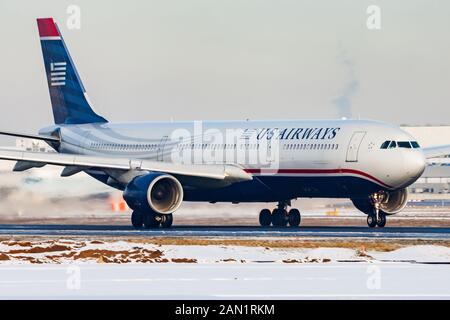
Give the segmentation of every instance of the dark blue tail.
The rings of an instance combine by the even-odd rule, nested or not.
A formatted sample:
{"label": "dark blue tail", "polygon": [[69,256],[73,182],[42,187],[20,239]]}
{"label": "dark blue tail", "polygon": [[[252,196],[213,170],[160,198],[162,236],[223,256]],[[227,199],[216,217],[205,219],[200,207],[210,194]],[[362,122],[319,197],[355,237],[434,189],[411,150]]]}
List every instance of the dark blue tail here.
{"label": "dark blue tail", "polygon": [[73,124],[96,123],[103,123],[108,121],[93,111],[86,94],[84,87],[58,28],[52,18],[42,18],[37,20],[42,50],[51,100],[55,124]]}

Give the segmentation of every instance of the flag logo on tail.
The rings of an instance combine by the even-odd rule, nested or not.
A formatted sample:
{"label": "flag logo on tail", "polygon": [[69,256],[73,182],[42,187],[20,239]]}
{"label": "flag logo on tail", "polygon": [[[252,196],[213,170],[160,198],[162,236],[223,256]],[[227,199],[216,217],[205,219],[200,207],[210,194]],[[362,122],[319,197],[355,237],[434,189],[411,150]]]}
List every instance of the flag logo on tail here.
{"label": "flag logo on tail", "polygon": [[66,67],[67,63],[65,62],[52,62],[51,64],[50,62],[51,80],[51,86],[63,86],[65,85],[66,75]]}

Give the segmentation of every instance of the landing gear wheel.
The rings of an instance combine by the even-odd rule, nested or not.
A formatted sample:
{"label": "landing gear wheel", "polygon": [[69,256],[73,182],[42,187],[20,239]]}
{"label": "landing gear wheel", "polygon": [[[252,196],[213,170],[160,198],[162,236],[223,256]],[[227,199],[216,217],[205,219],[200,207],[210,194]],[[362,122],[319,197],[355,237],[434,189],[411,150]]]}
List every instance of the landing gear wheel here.
{"label": "landing gear wheel", "polygon": [[133,227],[137,229],[139,229],[143,227],[143,216],[142,212],[137,211],[133,211],[131,217],[131,222]]}
{"label": "landing gear wheel", "polygon": [[288,217],[289,225],[292,227],[297,227],[300,225],[301,219],[300,211],[299,210],[294,208],[289,211]]}
{"label": "landing gear wheel", "polygon": [[160,222],[162,228],[170,228],[172,226],[173,220],[173,215],[171,214],[165,214],[160,216],[161,219]]}
{"label": "landing gear wheel", "polygon": [[283,209],[274,209],[272,213],[272,222],[274,226],[279,227],[285,227],[287,224],[288,220],[287,215],[287,211]]}
{"label": "landing gear wheel", "polygon": [[270,210],[266,209],[264,209],[260,211],[259,218],[259,222],[261,226],[265,227],[270,226],[270,225],[272,222],[272,216]]}
{"label": "landing gear wheel", "polygon": [[380,212],[378,216],[378,218],[376,222],[377,226],[380,227],[384,227],[386,224],[387,218],[386,220],[386,215],[382,212]]}
{"label": "landing gear wheel", "polygon": [[160,221],[155,213],[147,212],[143,214],[143,224],[145,229],[157,228],[160,224]]}
{"label": "landing gear wheel", "polygon": [[370,214],[368,215],[367,216],[367,223],[370,228],[374,228],[377,224],[377,220],[375,215],[374,214]]}

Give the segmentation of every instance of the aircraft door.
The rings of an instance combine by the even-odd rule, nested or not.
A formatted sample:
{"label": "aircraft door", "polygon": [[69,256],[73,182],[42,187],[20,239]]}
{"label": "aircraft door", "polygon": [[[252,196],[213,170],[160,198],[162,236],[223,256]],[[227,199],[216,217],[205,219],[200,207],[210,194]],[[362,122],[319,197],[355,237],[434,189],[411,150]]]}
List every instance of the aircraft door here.
{"label": "aircraft door", "polygon": [[168,136],[163,136],[158,146],[157,153],[157,161],[163,161],[164,155],[164,148],[167,141],[168,140]]}
{"label": "aircraft door", "polygon": [[357,162],[358,160],[358,152],[362,141],[367,132],[364,131],[358,131],[354,132],[350,140],[347,150],[346,158],[346,162]]}

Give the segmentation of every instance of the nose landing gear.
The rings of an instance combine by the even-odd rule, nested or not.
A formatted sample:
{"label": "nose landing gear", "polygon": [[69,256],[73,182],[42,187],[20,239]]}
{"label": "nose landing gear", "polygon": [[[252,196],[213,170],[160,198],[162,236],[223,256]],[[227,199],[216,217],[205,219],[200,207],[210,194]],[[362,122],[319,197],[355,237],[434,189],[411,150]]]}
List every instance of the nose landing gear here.
{"label": "nose landing gear", "polygon": [[376,213],[374,213],[367,215],[367,223],[370,228],[373,228],[377,226],[379,227],[383,227],[385,226],[387,221],[386,216],[386,214],[382,212],[378,212],[378,216]]}
{"label": "nose landing gear", "polygon": [[264,209],[260,211],[259,217],[259,221],[261,226],[266,227],[272,225],[276,227],[286,227],[289,223],[289,226],[294,227],[299,227],[301,220],[300,210],[293,208],[288,211],[287,207],[291,205],[291,201],[280,201],[277,206],[272,212],[268,209]]}
{"label": "nose landing gear", "polygon": [[383,227],[385,226],[387,221],[386,216],[384,212],[380,210],[380,205],[384,199],[385,195],[382,193],[374,193],[371,197],[371,201],[373,205],[373,212],[368,214],[367,217],[367,223],[370,228],[373,228],[377,226],[379,227]]}
{"label": "nose landing gear", "polygon": [[383,227],[385,226],[387,221],[386,216],[386,214],[382,212],[379,212],[377,222],[376,222],[378,227]]}
{"label": "nose landing gear", "polygon": [[377,224],[376,215],[374,214],[371,214],[367,215],[367,223],[370,228],[374,228]]}

